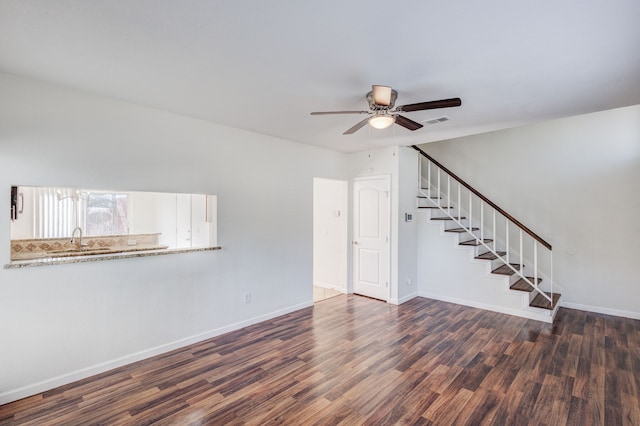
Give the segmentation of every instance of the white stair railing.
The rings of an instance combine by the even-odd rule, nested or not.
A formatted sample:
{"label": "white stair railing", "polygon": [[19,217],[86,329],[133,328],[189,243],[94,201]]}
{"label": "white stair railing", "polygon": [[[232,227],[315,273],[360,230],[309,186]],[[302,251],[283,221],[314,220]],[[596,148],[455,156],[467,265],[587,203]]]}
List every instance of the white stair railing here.
{"label": "white stair railing", "polygon": [[[503,263],[518,277],[530,286],[536,294],[542,295],[553,308],[553,269],[552,246],[528,228],[416,146],[411,146],[420,153],[419,172],[419,190],[438,210],[474,238],[478,247],[482,247]],[[531,265],[533,276],[527,276],[524,270],[527,265]],[[538,285],[542,279],[545,283],[545,287],[549,287],[549,294]],[[452,199],[452,180],[457,182]],[[512,263],[513,256],[517,256],[517,263]],[[437,199],[430,198],[435,192]],[[474,231],[474,220],[478,228]],[[513,232],[518,237],[512,238]],[[487,219],[486,209],[490,215]],[[504,251],[499,249],[504,246]]]}

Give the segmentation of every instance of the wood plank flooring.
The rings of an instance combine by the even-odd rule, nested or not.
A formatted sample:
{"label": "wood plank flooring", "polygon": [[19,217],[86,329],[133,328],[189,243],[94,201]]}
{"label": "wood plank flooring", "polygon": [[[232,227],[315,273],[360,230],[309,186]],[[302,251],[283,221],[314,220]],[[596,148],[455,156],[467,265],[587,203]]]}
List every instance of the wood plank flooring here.
{"label": "wood plank flooring", "polygon": [[640,425],[640,321],[560,308],[554,325],[422,298],[397,306],[357,296],[342,295],[322,301],[309,308],[118,369],[0,407],[0,424],[71,425],[83,424],[134,425],[261,425],[265,424],[318,425],[466,424],[525,425]]}

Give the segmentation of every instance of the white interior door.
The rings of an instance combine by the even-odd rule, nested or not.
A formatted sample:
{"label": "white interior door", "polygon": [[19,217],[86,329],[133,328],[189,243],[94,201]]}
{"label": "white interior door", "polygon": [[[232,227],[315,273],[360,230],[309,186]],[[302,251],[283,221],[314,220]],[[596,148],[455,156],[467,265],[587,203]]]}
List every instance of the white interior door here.
{"label": "white interior door", "polygon": [[354,212],[353,230],[354,228],[353,249],[354,293],[360,294],[387,301],[389,297],[390,255],[389,233],[390,225],[390,180],[388,176],[354,179],[353,188]]}

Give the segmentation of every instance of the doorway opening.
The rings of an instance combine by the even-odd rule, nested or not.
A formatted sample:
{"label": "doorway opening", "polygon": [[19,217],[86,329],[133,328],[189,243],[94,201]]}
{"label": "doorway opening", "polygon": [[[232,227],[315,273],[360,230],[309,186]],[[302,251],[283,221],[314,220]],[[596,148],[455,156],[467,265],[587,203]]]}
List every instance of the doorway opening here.
{"label": "doorway opening", "polygon": [[313,185],[313,291],[314,303],[331,297],[348,293],[348,252],[349,248],[348,237],[348,181],[320,178],[314,178]]}

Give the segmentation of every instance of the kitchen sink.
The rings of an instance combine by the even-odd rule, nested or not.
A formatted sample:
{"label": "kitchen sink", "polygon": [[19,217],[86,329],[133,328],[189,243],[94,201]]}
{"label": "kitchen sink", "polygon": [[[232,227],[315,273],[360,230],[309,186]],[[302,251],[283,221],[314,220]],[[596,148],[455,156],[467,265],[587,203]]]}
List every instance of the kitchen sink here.
{"label": "kitchen sink", "polygon": [[91,255],[110,253],[116,252],[117,251],[109,247],[105,247],[91,248],[84,247],[82,248],[73,248],[67,249],[53,250],[47,251],[47,254],[58,257],[68,256]]}

